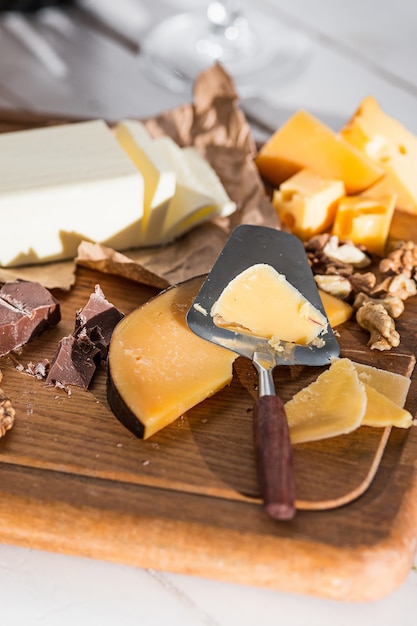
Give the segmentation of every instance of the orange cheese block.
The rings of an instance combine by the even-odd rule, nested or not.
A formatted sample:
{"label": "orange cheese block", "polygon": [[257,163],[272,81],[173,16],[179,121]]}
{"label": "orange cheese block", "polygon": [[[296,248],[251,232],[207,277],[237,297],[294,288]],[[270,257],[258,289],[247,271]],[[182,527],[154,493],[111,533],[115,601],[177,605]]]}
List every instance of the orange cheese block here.
{"label": "orange cheese block", "polygon": [[417,214],[417,137],[408,131],[403,125],[383,111],[374,97],[367,97],[362,102],[353,116],[341,131],[341,136],[354,147],[370,158],[384,169],[386,176],[365,192],[369,196],[378,196],[391,193],[397,193],[396,207],[401,210]]}
{"label": "orange cheese block", "polygon": [[319,294],[323,304],[330,326],[333,328],[347,321],[352,317],[354,309],[350,304],[339,298],[319,289]]}
{"label": "orange cheese block", "polygon": [[202,278],[195,278],[165,291],[124,318],[114,330],[109,350],[107,392],[109,404],[118,419],[137,436],[147,438],[174,421],[188,410],[230,383],[232,379],[232,365],[237,355],[200,338],[187,327],[185,316],[202,283]]}
{"label": "orange cheese block", "polygon": [[260,150],[256,159],[256,163],[261,175],[267,180],[277,186],[303,168],[309,168],[328,179],[342,180],[345,186],[347,194],[358,193],[375,183],[385,173],[383,168],[372,160],[360,150],[351,144],[309,113],[299,110],[280,128],[271,137]]}
{"label": "orange cheese block", "polygon": [[281,223],[289,228],[292,233],[304,241],[319,233],[324,232],[332,226],[337,206],[337,201],[345,195],[345,188],[342,181],[328,179],[307,168],[305,168],[281,184],[278,190],[274,191],[272,200],[279,217]]}
{"label": "orange cheese block", "polygon": [[332,234],[337,236],[341,240],[349,240],[356,244],[364,245],[369,252],[382,256],[384,255],[386,244],[395,207],[396,195],[392,194],[379,198],[369,198],[365,196],[355,196],[342,198],[339,202],[332,230]]}

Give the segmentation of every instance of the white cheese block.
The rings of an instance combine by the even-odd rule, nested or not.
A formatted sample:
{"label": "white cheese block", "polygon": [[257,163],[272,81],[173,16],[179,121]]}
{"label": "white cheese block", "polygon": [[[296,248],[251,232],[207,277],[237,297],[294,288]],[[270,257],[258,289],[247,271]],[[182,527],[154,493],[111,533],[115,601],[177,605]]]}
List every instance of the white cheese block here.
{"label": "white cheese block", "polygon": [[116,137],[123,148],[141,172],[145,179],[144,200],[144,211],[142,223],[143,244],[148,245],[159,244],[167,210],[176,190],[176,175],[165,159],[154,140],[149,134],[146,128],[140,121],[132,120],[125,120],[118,124],[115,131]]}
{"label": "white cheese block", "polygon": [[104,244],[120,250],[135,247],[140,239],[140,224],[143,213],[144,187],[143,177],[119,144],[104,121],[93,121],[25,131],[19,131],[0,135],[0,210],[2,229],[2,244],[0,248],[0,265],[7,266],[36,263],[74,257],[81,239]]}
{"label": "white cheese block", "polygon": [[180,148],[170,137],[159,137],[155,142],[169,164],[176,173],[176,192],[169,206],[163,229],[162,240],[169,241],[178,237],[199,224],[220,215],[225,216],[230,215],[236,208],[235,203],[231,201],[216,173],[205,158],[193,147]]}

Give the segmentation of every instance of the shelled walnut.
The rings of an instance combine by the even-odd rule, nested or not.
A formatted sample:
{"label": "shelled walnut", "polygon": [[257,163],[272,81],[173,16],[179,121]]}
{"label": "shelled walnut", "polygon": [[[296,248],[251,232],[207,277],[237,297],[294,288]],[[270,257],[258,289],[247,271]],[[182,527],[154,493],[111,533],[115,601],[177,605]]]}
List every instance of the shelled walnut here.
{"label": "shelled walnut", "polygon": [[[14,423],[15,411],[12,405],[11,401],[0,387],[0,438],[4,436],[7,431],[11,429]],[[0,370],[0,383],[3,377],[3,376]]]}
{"label": "shelled walnut", "polygon": [[401,274],[408,278],[417,279],[417,244],[411,241],[399,243],[387,256],[379,262],[379,269],[382,274],[396,275]]}
{"label": "shelled walnut", "polygon": [[358,325],[369,331],[370,335],[368,346],[372,349],[377,349],[381,351],[390,349],[399,345],[400,341],[400,334],[396,331],[394,319],[389,314],[383,304],[375,302],[366,302],[356,311],[356,318]]}
{"label": "shelled walnut", "polygon": [[376,273],[369,271],[364,272],[359,270],[367,267],[367,259],[371,258],[363,251],[348,242],[341,242],[329,234],[321,234],[305,243],[305,248],[317,285],[323,290],[352,304],[356,310],[356,322],[371,334],[368,344],[371,349],[386,350],[399,345],[400,337],[393,321],[404,312],[404,301],[412,296],[417,295],[417,245],[412,242],[404,242],[397,245],[386,258],[380,260]]}

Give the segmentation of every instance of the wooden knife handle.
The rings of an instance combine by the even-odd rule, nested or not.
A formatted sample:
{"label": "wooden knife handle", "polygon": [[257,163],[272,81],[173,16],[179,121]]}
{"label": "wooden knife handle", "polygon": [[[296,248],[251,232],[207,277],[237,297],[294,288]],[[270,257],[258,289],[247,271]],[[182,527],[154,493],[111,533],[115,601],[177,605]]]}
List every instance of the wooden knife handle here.
{"label": "wooden knife handle", "polygon": [[278,396],[266,395],[258,398],[254,406],[254,439],[256,460],[259,484],[266,511],[273,518],[277,520],[291,520],[295,514],[295,491],[291,440],[285,410],[282,400]]}

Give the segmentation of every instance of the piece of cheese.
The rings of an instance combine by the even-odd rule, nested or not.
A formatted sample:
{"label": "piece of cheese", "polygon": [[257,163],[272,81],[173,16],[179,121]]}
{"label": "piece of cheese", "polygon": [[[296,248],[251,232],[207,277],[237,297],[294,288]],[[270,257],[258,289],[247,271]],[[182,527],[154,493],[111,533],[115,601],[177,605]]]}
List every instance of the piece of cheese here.
{"label": "piece of cheese", "polygon": [[284,275],[279,273],[269,265],[260,263],[251,266],[236,276],[224,289],[210,311],[215,323],[220,326],[237,329],[268,339],[273,347],[281,341],[286,341],[305,345],[309,344],[327,329],[327,321],[324,315],[309,302],[294,286],[289,283]]}
{"label": "piece of cheese", "polygon": [[360,363],[354,362],[353,363],[361,381],[387,397],[399,407],[404,407],[407,396],[411,383],[411,379],[403,375]]}
{"label": "piece of cheese", "polygon": [[379,427],[392,426],[408,428],[413,424],[412,415],[403,408],[410,384],[410,379],[398,374],[354,362],[346,358],[339,358],[332,361],[330,368],[326,370],[312,383],[297,393],[285,406],[292,443],[302,443],[346,434],[363,425]]}
{"label": "piece of cheese", "polygon": [[333,328],[345,322],[351,318],[354,310],[352,305],[341,299],[320,289],[319,290],[319,294],[323,304],[329,324]]}
{"label": "piece of cheese", "polygon": [[230,200],[221,182],[216,173],[205,158],[193,147],[180,148],[170,137],[161,137],[156,139],[155,143],[166,161],[175,173],[176,179],[176,192],[170,203],[163,226],[161,240],[168,241],[175,239],[194,227],[203,222],[218,216],[227,216],[234,212],[236,204]]}
{"label": "piece of cheese", "polygon": [[365,390],[367,397],[367,407],[362,421],[362,425],[377,427],[393,426],[403,428],[408,428],[413,424],[413,419],[410,412],[399,406],[384,394],[377,391],[371,386],[364,384]]}
{"label": "piece of cheese", "polygon": [[364,98],[354,115],[340,132],[343,138],[353,146],[360,150],[384,169],[386,176],[375,184],[365,193],[372,196],[396,193],[397,197],[396,207],[406,212],[417,213],[417,137],[408,131],[403,125],[383,111],[375,98],[369,96]]}
{"label": "piece of cheese", "polygon": [[232,378],[232,366],[237,354],[202,339],[193,333],[186,324],[186,314],[202,283],[202,278],[196,278],[169,289],[148,302],[123,319],[114,330],[108,355],[108,395],[110,406],[120,420],[137,435],[147,438],[174,421],[192,407],[229,384]]}
{"label": "piece of cheese", "polygon": [[303,169],[281,184],[278,190],[274,190],[272,202],[282,224],[289,228],[291,232],[301,239],[306,240],[317,234],[325,231],[332,226],[336,210],[338,200],[345,195],[345,188],[343,182],[338,180],[329,180],[309,169]]}
{"label": "piece of cheese", "polygon": [[145,180],[144,193],[144,211],[142,219],[142,244],[147,245],[154,245],[160,243],[162,229],[169,205],[173,198],[176,190],[176,176],[174,170],[167,162],[157,144],[149,134],[146,128],[140,121],[132,120],[125,120],[117,125],[115,130],[116,138],[142,174]]}
{"label": "piece of cheese", "polygon": [[378,198],[369,198],[365,196],[358,196],[344,197],[339,201],[332,230],[332,234],[336,236],[341,240],[349,240],[356,244],[361,244],[370,252],[380,256],[384,256],[392,218],[394,214],[396,195],[392,194]]}
{"label": "piece of cheese", "polygon": [[353,364],[347,359],[337,359],[312,383],[295,394],[292,399],[285,403],[285,407],[292,443],[303,443],[333,437],[351,432],[361,425],[366,410],[367,398],[364,386],[359,379]]}
{"label": "piece of cheese", "polygon": [[256,158],[256,163],[261,175],[267,180],[277,186],[303,168],[309,168],[326,178],[334,180],[343,180],[347,194],[358,193],[371,185],[381,178],[385,172],[381,166],[309,113],[299,110],[282,126],[278,129],[262,147]]}
{"label": "piece of cheese", "polygon": [[144,182],[142,176],[118,143],[112,132],[102,120],[0,134],[0,208],[2,236],[0,251],[0,265],[9,266],[38,263],[75,257],[79,243],[84,239],[122,250],[136,246],[140,237],[140,222],[143,211]]}

